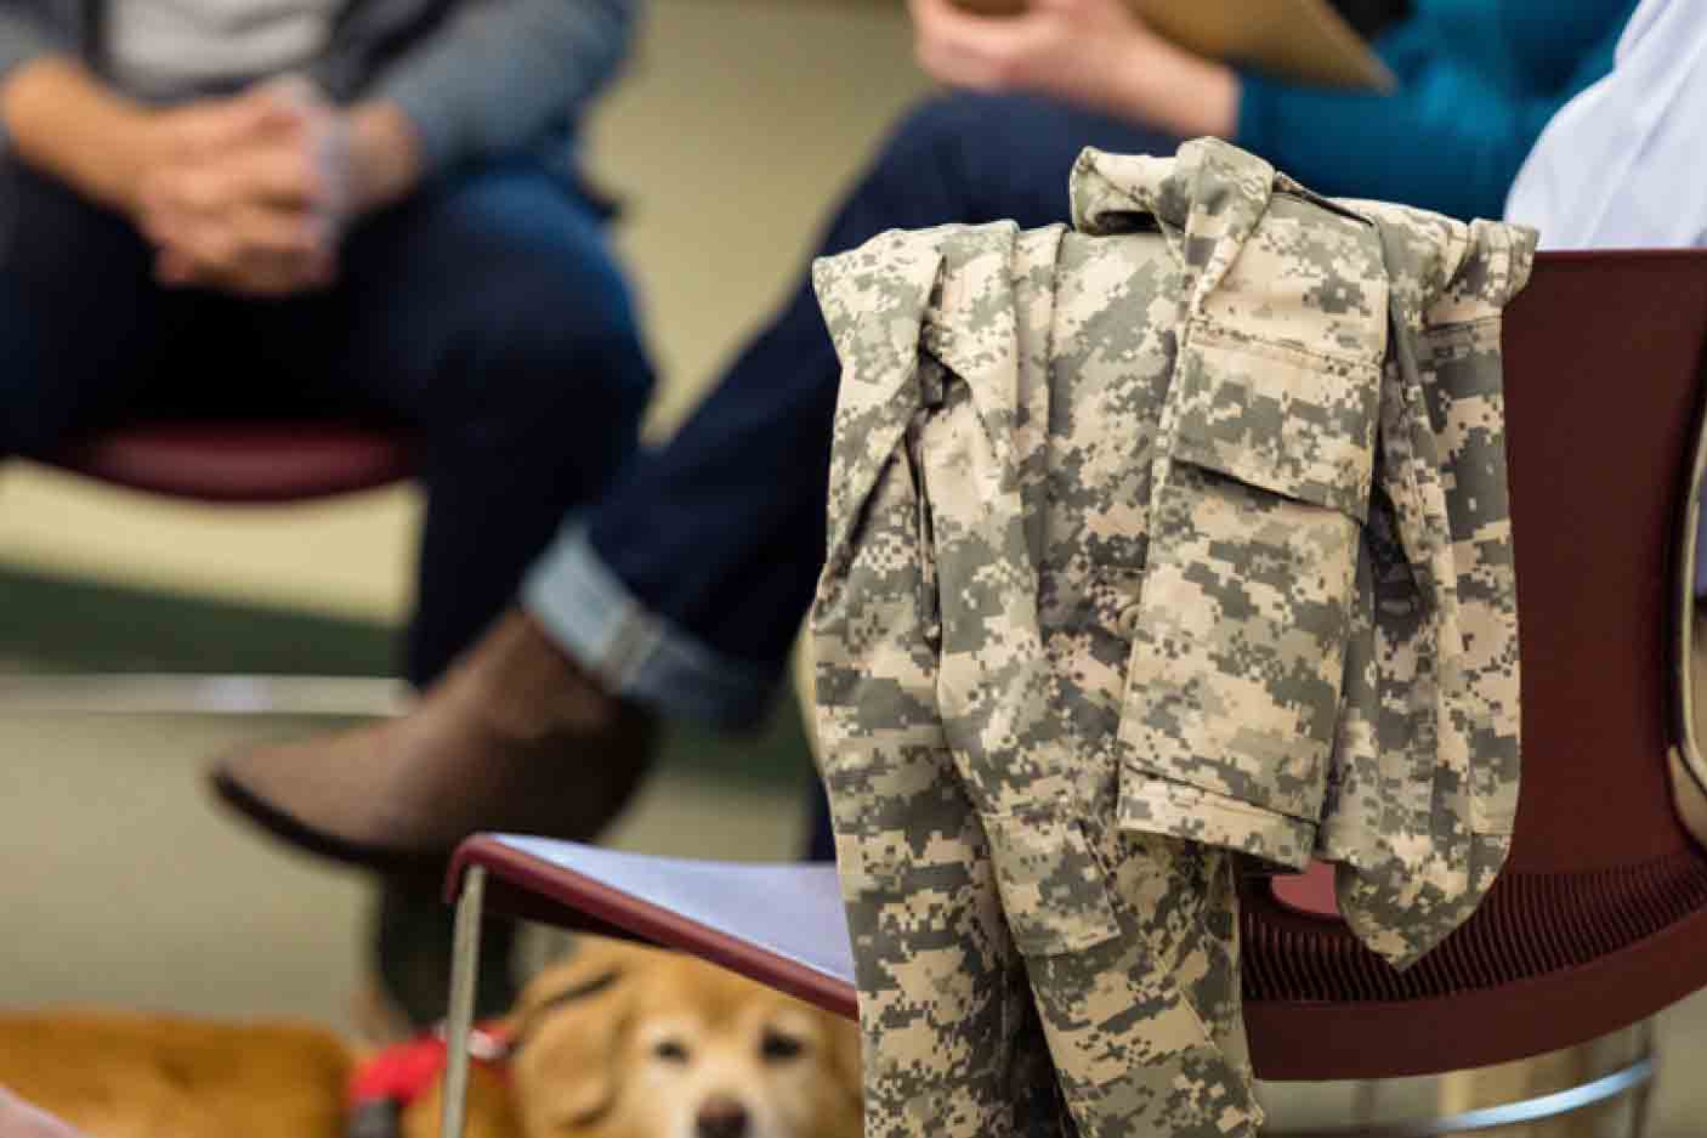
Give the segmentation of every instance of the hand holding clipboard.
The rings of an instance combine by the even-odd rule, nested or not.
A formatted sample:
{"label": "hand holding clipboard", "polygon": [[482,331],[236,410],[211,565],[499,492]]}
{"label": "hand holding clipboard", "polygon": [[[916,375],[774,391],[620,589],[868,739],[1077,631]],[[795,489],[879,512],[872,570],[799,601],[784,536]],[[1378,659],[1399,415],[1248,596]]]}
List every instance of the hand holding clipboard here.
{"label": "hand holding clipboard", "polygon": [[[1324,0],[1128,0],[1139,16],[1160,35],[1197,54],[1295,82],[1321,86],[1383,90],[1392,87],[1392,75],[1354,29]],[[1028,0],[953,0],[965,11],[994,16],[1016,16],[1026,10]]]}

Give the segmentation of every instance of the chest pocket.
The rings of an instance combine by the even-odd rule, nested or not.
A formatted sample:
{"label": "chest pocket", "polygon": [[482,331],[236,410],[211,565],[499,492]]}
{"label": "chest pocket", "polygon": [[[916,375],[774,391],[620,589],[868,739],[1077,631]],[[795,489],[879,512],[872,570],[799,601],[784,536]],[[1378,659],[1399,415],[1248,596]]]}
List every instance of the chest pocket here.
{"label": "chest pocket", "polygon": [[1335,732],[1355,588],[1356,558],[1370,495],[1381,376],[1376,358],[1325,354],[1255,337],[1200,319],[1185,334],[1174,375],[1174,420],[1155,473],[1149,557],[1139,590],[1120,625],[1132,642],[1118,738],[1123,819],[1157,818],[1156,830],[1196,838],[1188,813],[1146,810],[1140,800],[1184,786],[1194,802],[1221,803],[1223,818],[1252,818],[1250,842],[1220,834],[1222,841],[1264,855],[1261,824],[1250,807],[1310,825],[1319,817]]}

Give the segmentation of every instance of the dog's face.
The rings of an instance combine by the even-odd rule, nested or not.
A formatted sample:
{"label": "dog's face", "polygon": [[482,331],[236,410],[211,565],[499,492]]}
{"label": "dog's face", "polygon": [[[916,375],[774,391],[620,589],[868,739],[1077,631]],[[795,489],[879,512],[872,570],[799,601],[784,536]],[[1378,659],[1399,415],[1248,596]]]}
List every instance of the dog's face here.
{"label": "dog's face", "polygon": [[857,1029],[850,1023],[693,958],[604,941],[586,941],[568,963],[543,972],[525,991],[513,1025],[519,1042],[512,1071],[525,1138],[859,1138],[860,1091]]}

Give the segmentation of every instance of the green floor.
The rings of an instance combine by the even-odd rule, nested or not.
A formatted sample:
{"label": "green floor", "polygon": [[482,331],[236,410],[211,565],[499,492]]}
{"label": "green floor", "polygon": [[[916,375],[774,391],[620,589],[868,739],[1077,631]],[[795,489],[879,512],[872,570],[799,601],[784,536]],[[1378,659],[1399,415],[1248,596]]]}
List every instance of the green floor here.
{"label": "green floor", "polygon": [[[138,671],[345,676],[387,676],[395,673],[397,638],[393,629],[382,625],[66,579],[40,577],[0,567],[0,667],[61,671]],[[769,720],[753,731],[730,736],[678,724],[667,732],[661,763],[670,771],[744,785],[792,791],[810,778],[809,751],[795,703],[780,699]]]}
{"label": "green floor", "polygon": [[[327,867],[259,840],[216,812],[198,783],[206,758],[249,740],[300,732],[316,725],[273,719],[11,715],[0,726],[0,1006],[76,1003],[171,1009],[221,1017],[296,1016],[350,1027],[352,1001],[361,986],[366,884],[359,875]],[[18,669],[241,671],[322,674],[384,674],[392,658],[391,633],[382,627],[0,572],[0,666]],[[798,718],[784,705],[764,730],[746,738],[725,739],[685,730],[671,734],[663,769],[613,837],[623,847],[686,855],[738,858],[787,858],[800,847],[802,787],[809,776]],[[1707,1129],[1707,1085],[1692,1069],[1707,1051],[1707,999],[1696,998],[1662,1020],[1665,1067],[1652,1138],[1699,1138]],[[1278,1123],[1325,1125],[1348,1117],[1351,1087],[1269,1088]],[[1426,1110],[1432,1092],[1427,1080],[1384,1089],[1383,1112]]]}

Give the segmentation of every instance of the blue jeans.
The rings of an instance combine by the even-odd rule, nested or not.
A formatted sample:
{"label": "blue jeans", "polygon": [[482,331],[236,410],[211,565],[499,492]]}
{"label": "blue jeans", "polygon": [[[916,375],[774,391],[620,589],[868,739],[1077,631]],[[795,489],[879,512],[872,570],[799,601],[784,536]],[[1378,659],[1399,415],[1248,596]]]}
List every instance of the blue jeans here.
{"label": "blue jeans", "polygon": [[[566,648],[615,690],[667,714],[733,726],[753,721],[767,706],[810,601],[824,553],[828,460],[840,368],[808,280],[803,280],[782,310],[745,350],[700,407],[668,444],[638,460],[590,512],[567,525],[553,548],[529,573],[524,601]],[[1172,153],[1175,141],[1143,128],[1038,99],[955,95],[927,102],[903,120],[834,217],[819,246],[827,254],[853,248],[886,229],[1014,219],[1027,228],[1069,220],[1069,171],[1084,145],[1125,153]],[[828,857],[827,819],[819,804],[811,854]]]}
{"label": "blue jeans", "polygon": [[0,162],[0,457],[50,455],[74,433],[139,414],[369,417],[419,434],[427,508],[404,671],[412,682],[425,685],[512,600],[526,566],[547,546],[564,516],[601,493],[638,448],[638,427],[653,382],[625,285],[607,250],[599,211],[554,177],[530,165],[496,167],[447,180],[358,225],[343,245],[338,283],[326,291],[273,302],[155,286],[151,250],[126,222],[17,164]]}

